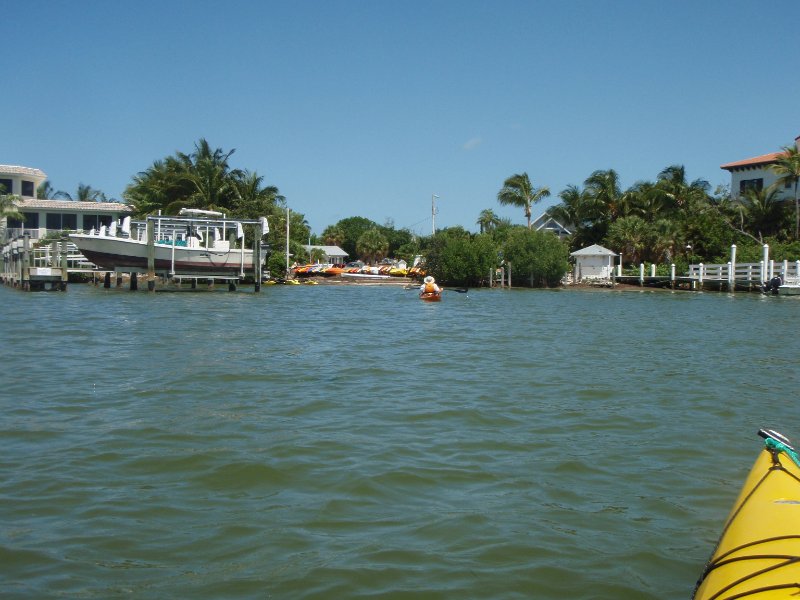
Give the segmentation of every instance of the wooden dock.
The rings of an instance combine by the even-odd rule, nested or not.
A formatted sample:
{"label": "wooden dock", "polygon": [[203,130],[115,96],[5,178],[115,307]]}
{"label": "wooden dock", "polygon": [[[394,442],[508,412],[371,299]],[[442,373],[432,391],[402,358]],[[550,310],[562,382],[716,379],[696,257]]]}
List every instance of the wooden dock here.
{"label": "wooden dock", "polygon": [[29,233],[20,238],[13,239],[5,244],[2,250],[2,271],[0,278],[4,284],[26,291],[66,291],[70,269],[70,265],[84,259],[75,248],[70,256],[69,242],[65,240],[55,240],[39,248],[32,248]]}

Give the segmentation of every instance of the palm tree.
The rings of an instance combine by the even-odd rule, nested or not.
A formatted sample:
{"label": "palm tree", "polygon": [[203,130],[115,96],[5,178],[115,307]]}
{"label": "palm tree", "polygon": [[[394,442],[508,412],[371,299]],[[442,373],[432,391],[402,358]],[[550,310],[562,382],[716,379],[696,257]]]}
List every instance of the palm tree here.
{"label": "palm tree", "polygon": [[280,194],[277,186],[263,186],[263,177],[254,172],[245,171],[234,172],[233,179],[233,185],[235,196],[233,203],[235,216],[246,218],[256,218],[273,214],[279,204],[284,205],[285,197]]}
{"label": "palm tree", "polygon": [[358,253],[365,258],[366,262],[371,263],[384,257],[388,251],[389,243],[385,236],[380,231],[378,228],[371,228],[363,233],[359,238],[356,244]]}
{"label": "palm tree", "polygon": [[6,241],[6,231],[8,219],[12,219],[24,221],[24,216],[19,210],[15,202],[20,197],[10,194],[5,194],[5,187],[0,183],[0,242]]}
{"label": "palm tree", "polygon": [[19,210],[15,202],[20,198],[18,196],[10,194],[5,194],[5,187],[0,184],[0,220],[11,218],[11,219],[24,220],[24,215]]}
{"label": "palm tree", "polygon": [[786,146],[783,153],[770,168],[778,175],[777,184],[789,185],[794,187],[795,214],[795,239],[800,239],[800,199],[798,196],[798,181],[800,181],[800,152],[797,146]]}
{"label": "palm tree", "polygon": [[594,171],[584,182],[586,193],[594,205],[593,210],[595,217],[604,218],[609,221],[613,221],[627,211],[622,207],[623,195],[620,185],[618,173],[612,169]]}
{"label": "palm tree", "polygon": [[663,193],[667,199],[667,204],[674,209],[684,209],[706,199],[711,185],[703,179],[697,179],[689,183],[686,179],[685,167],[681,165],[670,165],[659,173],[656,185]]}
{"label": "palm tree", "polygon": [[49,180],[45,180],[44,182],[37,187],[36,194],[37,199],[57,199],[63,197],[65,193],[61,191],[56,190],[52,186]]}
{"label": "palm tree", "polygon": [[764,237],[777,234],[785,223],[784,206],[780,200],[778,188],[758,189],[750,188],[737,198],[736,203],[740,218],[742,229],[747,229],[757,236],[762,244]]}
{"label": "palm tree", "polygon": [[531,206],[541,200],[542,198],[550,196],[550,191],[548,187],[534,188],[527,173],[523,172],[522,174],[515,174],[505,180],[502,189],[498,192],[497,199],[500,204],[520,207],[524,209],[524,213],[527,220],[527,228],[531,230]]}
{"label": "palm tree", "polygon": [[[106,202],[106,195],[101,191],[83,183],[79,183],[74,200],[85,202]],[[54,194],[52,198],[64,198],[68,200],[73,200],[72,196],[67,192],[59,191]]]}
{"label": "palm tree", "polygon": [[635,216],[630,216],[619,219],[610,225],[607,240],[609,244],[622,252],[625,256],[629,257],[634,264],[638,263],[645,252],[650,245],[652,238],[652,233],[648,224],[642,218]]}
{"label": "palm tree", "polygon": [[342,228],[337,225],[330,225],[322,232],[322,239],[326,245],[339,246],[343,243],[346,238],[346,234]]}
{"label": "palm tree", "polygon": [[229,157],[234,153],[235,149],[225,153],[219,148],[212,151],[206,139],[201,139],[195,146],[195,152],[189,156],[179,153],[179,157],[188,167],[185,177],[191,189],[190,198],[178,201],[182,206],[175,206],[171,208],[176,209],[189,206],[196,208],[215,210],[223,209],[230,205],[235,197],[235,187],[232,181],[243,176],[243,172],[239,170],[231,170],[228,164]]}
{"label": "palm tree", "polygon": [[490,209],[483,209],[476,223],[480,228],[480,233],[488,232],[496,228],[500,221],[498,216]]}

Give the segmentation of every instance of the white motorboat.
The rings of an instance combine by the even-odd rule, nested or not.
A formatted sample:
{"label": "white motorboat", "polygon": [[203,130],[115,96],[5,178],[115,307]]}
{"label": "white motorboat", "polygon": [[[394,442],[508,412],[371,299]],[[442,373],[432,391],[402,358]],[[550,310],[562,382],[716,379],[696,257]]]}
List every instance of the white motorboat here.
{"label": "white motorboat", "polygon": [[[257,239],[253,243],[261,245],[261,238],[269,232],[266,216],[256,220],[229,219],[222,213],[192,209],[182,209],[179,216],[150,216],[143,222],[131,222],[128,216],[118,229],[115,222],[109,227],[102,226],[99,231],[70,234],[70,238],[89,261],[104,269],[120,271],[142,271],[148,269],[148,253],[152,251],[154,259],[154,270],[171,274],[198,274],[243,275],[245,271],[254,269],[253,249],[244,247],[244,225],[255,225]],[[152,240],[148,237],[148,224],[151,224]]]}
{"label": "white motorboat", "polygon": [[784,283],[778,287],[778,295],[800,295],[800,283]]}

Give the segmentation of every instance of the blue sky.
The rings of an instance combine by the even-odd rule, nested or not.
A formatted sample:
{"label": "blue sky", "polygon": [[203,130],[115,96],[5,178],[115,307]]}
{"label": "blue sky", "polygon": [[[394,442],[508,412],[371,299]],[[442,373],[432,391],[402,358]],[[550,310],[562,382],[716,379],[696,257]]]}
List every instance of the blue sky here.
{"label": "blue sky", "polygon": [[348,0],[264,2],[250,1],[0,1],[6,21],[0,41],[5,68],[0,162],[44,169],[55,188],[73,192],[83,182],[119,199],[134,174],[175,151],[190,152],[198,138],[233,153],[232,166],[256,171],[285,195],[291,209],[304,213],[315,234],[344,217],[361,216],[428,235],[431,227],[431,194],[438,194],[436,227],[460,225],[474,231],[480,210],[488,208],[521,224],[522,210],[498,205],[496,195],[506,177],[525,170],[536,186],[549,186],[553,196],[533,210],[538,215],[569,184],[581,184],[594,170],[615,168],[626,187],[640,180],[653,180],[667,165],[684,164],[689,179],[704,178],[714,186],[730,181],[720,164],[778,150],[800,134],[800,81],[797,68],[798,1],[691,0],[549,1]]}

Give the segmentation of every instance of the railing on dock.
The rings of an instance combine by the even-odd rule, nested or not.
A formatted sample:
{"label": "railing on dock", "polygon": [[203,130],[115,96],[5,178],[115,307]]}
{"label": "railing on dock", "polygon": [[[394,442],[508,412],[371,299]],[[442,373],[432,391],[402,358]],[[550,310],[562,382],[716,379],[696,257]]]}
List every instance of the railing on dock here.
{"label": "railing on dock", "polygon": [[800,283],[800,260],[791,261],[787,260],[777,261],[769,259],[769,246],[765,244],[763,248],[763,260],[757,263],[736,263],[736,245],[731,246],[731,261],[724,264],[690,264],[686,275],[677,275],[675,264],[670,265],[670,275],[656,275],[656,265],[651,264],[649,276],[645,274],[645,264],[639,264],[639,274],[623,274],[621,265],[617,265],[616,282],[661,286],[668,285],[672,287],[687,286],[691,289],[701,289],[705,287],[730,290],[743,289],[754,289],[761,290],[764,285],[779,276],[783,283]]}
{"label": "railing on dock", "polygon": [[787,260],[776,263],[774,260],[770,260],[765,264],[763,260],[758,263],[722,264],[707,264],[689,265],[689,276],[701,283],[708,281],[718,281],[745,284],[759,285],[779,275],[783,281],[796,281],[800,275],[800,260],[792,262]]}
{"label": "railing on dock", "polygon": [[68,240],[54,240],[40,247],[31,248],[31,237],[27,233],[20,239],[12,239],[2,247],[2,272],[0,276],[3,283],[25,290],[66,290],[71,263],[75,270],[84,259],[78,252],[76,256],[77,248],[73,245],[71,253]]}

